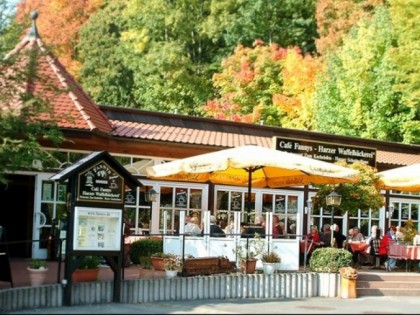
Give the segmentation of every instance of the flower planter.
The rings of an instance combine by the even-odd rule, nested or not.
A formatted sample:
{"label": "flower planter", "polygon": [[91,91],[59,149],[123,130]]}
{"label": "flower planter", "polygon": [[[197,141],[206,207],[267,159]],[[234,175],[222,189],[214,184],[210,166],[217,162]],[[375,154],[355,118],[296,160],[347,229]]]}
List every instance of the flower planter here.
{"label": "flower planter", "polygon": [[178,271],[176,270],[165,270],[166,277],[169,278],[173,278],[177,276]]}
{"label": "flower planter", "polygon": [[158,270],[163,271],[165,270],[165,263],[167,259],[166,258],[158,257],[153,257],[152,255],[151,260],[151,264],[154,270]]}
{"label": "flower planter", "polygon": [[29,272],[29,277],[31,285],[32,286],[36,286],[43,285],[47,276],[48,268],[46,270],[45,268],[39,269],[32,269],[28,267],[27,269]]}
{"label": "flower planter", "polygon": [[271,263],[263,262],[263,270],[264,274],[272,274],[278,269],[279,263]]}
{"label": "flower planter", "polygon": [[241,272],[247,274],[251,274],[255,273],[256,266],[257,260],[258,259],[249,259],[247,260],[243,260],[240,262]]}
{"label": "flower planter", "polygon": [[96,269],[75,269],[72,275],[72,281],[75,282],[89,282],[96,281],[98,278],[99,270],[98,268]]}

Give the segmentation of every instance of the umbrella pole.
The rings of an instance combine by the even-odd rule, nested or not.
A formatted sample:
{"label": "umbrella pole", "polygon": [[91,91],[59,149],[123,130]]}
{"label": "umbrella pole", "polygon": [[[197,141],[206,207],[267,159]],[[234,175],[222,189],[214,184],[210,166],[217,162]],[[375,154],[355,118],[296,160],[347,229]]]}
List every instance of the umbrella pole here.
{"label": "umbrella pole", "polygon": [[251,205],[251,192],[252,176],[252,172],[253,172],[251,168],[249,169],[248,170],[248,193],[247,210],[247,223],[250,223],[250,219]]}

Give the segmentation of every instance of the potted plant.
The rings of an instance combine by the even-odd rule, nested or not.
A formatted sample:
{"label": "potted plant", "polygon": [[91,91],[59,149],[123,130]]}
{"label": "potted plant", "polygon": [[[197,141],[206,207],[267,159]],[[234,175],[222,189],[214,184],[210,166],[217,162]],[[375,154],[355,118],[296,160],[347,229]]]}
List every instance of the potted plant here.
{"label": "potted plant", "polygon": [[150,258],[151,264],[154,270],[158,270],[163,271],[165,270],[165,262],[168,258],[172,258],[173,256],[173,254],[169,254],[161,252],[157,252],[157,253],[152,254]]}
{"label": "potted plant", "polygon": [[100,257],[98,256],[88,255],[83,257],[78,266],[76,270],[75,269],[72,275],[72,279],[75,283],[76,282],[97,281],[99,271]]}
{"label": "potted plant", "polygon": [[38,259],[31,259],[27,268],[29,272],[29,277],[31,285],[34,286],[41,285],[45,283],[45,280],[47,275],[48,269],[48,265],[46,260]]}
{"label": "potted plant", "polygon": [[281,262],[281,259],[279,255],[275,252],[271,251],[272,252],[267,252],[263,254],[261,258],[263,265],[263,270],[265,274],[272,274],[278,267]]}
{"label": "potted plant", "polygon": [[171,278],[176,276],[178,272],[182,270],[182,257],[178,255],[169,254],[167,254],[171,256],[165,260],[164,267],[167,278]]}
{"label": "potted plant", "polygon": [[262,255],[264,251],[264,243],[261,239],[261,236],[257,233],[255,233],[254,238],[247,239],[247,242],[241,242],[243,243],[236,246],[236,253],[237,261],[239,261],[240,267],[241,272],[251,274],[255,272],[256,265],[258,257]]}

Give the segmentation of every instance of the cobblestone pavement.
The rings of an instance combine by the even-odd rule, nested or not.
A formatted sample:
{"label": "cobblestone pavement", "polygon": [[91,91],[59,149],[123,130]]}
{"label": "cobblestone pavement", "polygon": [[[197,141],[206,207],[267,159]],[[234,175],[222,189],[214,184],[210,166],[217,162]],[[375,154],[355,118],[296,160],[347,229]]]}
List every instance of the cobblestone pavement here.
{"label": "cobblestone pavement", "polygon": [[420,309],[420,299],[417,297],[362,297],[354,299],[330,298],[318,298],[292,299],[273,299],[209,300],[181,301],[172,301],[153,303],[131,304],[120,304],[116,303],[100,305],[76,306],[53,308],[33,309],[7,313],[10,314],[418,314]]}

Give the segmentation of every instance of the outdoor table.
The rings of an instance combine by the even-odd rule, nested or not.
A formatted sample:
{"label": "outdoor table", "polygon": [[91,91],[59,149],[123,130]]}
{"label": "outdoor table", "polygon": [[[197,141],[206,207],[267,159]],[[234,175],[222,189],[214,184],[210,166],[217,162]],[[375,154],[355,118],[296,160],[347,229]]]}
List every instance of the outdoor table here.
{"label": "outdoor table", "polygon": [[420,246],[416,245],[391,244],[390,243],[389,248],[388,257],[391,258],[399,260],[405,260],[406,262],[406,271],[408,271],[408,263],[409,263],[414,260],[420,260]]}
{"label": "outdoor table", "polygon": [[358,264],[361,265],[363,261],[363,259],[366,255],[366,249],[370,246],[364,242],[349,242],[348,245],[350,246],[351,250],[357,257]]}

